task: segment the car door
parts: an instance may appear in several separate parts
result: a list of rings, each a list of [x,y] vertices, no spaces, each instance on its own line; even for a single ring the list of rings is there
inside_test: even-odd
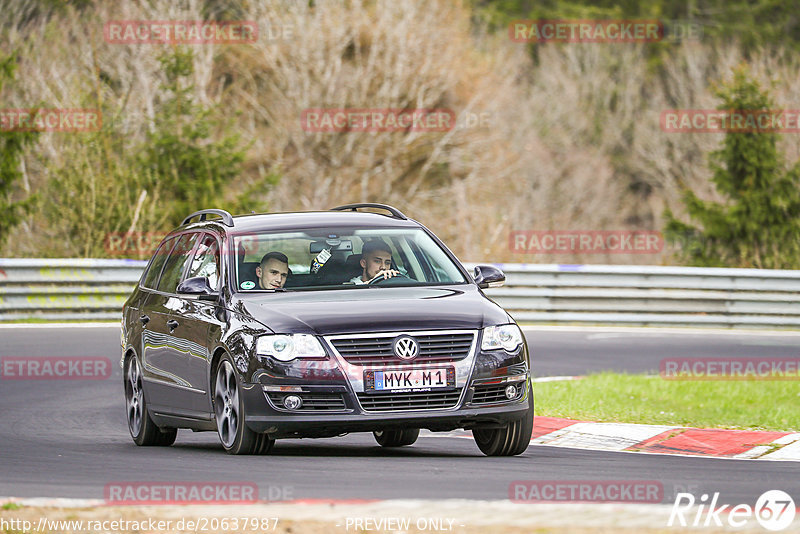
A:
[[[209,390],[209,368],[211,356],[209,349],[209,332],[212,325],[221,325],[221,321],[215,317],[216,303],[198,299],[196,295],[177,295],[181,300],[180,315],[172,313],[171,318],[180,324],[174,329],[174,336],[180,340],[181,350],[174,356],[180,359],[181,376],[192,391],[197,393],[190,395],[188,409],[194,417],[203,418],[211,415],[211,403]],[[219,292],[220,274],[220,243],[213,234],[205,233],[199,240],[183,279],[200,276],[207,278],[212,289]]]
[[[163,242],[156,252],[140,287],[145,295],[142,301],[138,319],[142,325],[141,345],[138,350],[141,357],[144,390],[148,405],[155,410],[160,410],[169,406],[170,398],[170,390],[165,383],[171,380],[166,373],[167,350],[165,342],[167,317],[162,311],[163,299],[156,292],[162,271],[178,238],[174,236],[167,239]]]
[[[156,287],[146,301],[146,314],[149,318],[146,340],[144,348],[144,373],[149,383],[151,407],[156,411],[167,413],[182,415],[190,411],[193,396],[204,393],[201,391],[194,391],[186,377],[186,371],[182,354],[186,349],[185,342],[178,331],[184,303],[176,294],[177,286],[187,267],[199,236],[198,232],[180,234],[165,261]]]

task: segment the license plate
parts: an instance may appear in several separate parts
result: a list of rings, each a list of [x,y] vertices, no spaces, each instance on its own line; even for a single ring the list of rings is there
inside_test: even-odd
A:
[[[453,366],[443,368],[419,369],[392,369],[369,371],[365,371],[365,391],[372,392],[423,391],[427,390],[449,388],[455,387],[455,372]]]

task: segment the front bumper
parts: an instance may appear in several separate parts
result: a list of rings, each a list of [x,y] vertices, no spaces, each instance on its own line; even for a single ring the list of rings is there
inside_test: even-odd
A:
[[[289,412],[270,400],[262,385],[252,385],[242,388],[246,413],[245,419],[249,428],[256,432],[270,434],[273,438],[290,437],[329,437],[344,433],[383,430],[397,428],[421,428],[437,431],[505,426],[510,422],[523,418],[533,407],[532,391],[528,378],[519,384],[525,388],[518,400],[477,406],[469,403],[466,398],[474,394],[474,388],[470,388],[454,408],[373,412],[364,410],[353,396],[344,395],[345,409],[338,411]],[[307,393],[345,393],[328,387],[323,389],[307,386],[302,389]]]
[[[366,371],[404,368],[403,362],[374,364],[354,362],[352,357],[346,359],[333,345],[338,336],[324,337],[326,348],[331,357],[324,360],[306,360],[281,363],[271,359],[262,362],[262,367],[249,369],[249,378],[242,387],[246,423],[254,432],[267,433],[274,437],[325,437],[350,432],[382,430],[397,428],[422,428],[436,431],[504,426],[525,416],[533,407],[532,391],[527,346],[523,343],[513,354],[502,350],[481,352],[479,331],[446,331],[450,334],[473,336],[468,350],[461,359],[447,363],[428,362],[412,364],[405,362],[405,368],[435,369],[444,366],[452,367],[454,381],[449,389],[380,393],[367,389]],[[283,402],[288,394],[302,398],[302,408],[296,411],[285,408]],[[504,393],[509,385],[515,385],[516,393],[510,400]],[[444,331],[413,331],[412,335],[421,336]]]

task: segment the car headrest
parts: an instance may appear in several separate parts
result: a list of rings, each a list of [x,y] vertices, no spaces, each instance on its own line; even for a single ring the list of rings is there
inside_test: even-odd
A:
[[[344,268],[344,263],[339,259],[335,257],[332,257],[322,265],[316,274],[316,276],[320,283],[325,284],[338,284],[345,280],[341,274]]]
[[[241,262],[239,265],[239,281],[240,285],[242,282],[249,281],[258,282],[256,273],[256,269],[260,264],[257,262]]]
[[[360,261],[362,257],[362,254],[354,254],[347,257],[345,261],[345,268],[349,272],[355,269],[360,273],[363,269],[360,264]]]

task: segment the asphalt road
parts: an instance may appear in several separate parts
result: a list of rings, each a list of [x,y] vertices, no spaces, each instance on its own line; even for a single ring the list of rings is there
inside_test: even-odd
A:
[[[554,330],[543,327],[524,327],[532,358],[534,374],[538,376],[571,376],[606,370],[621,372],[658,374],[660,360],[670,358],[755,358],[786,358],[800,356],[800,333],[781,333],[775,332],[675,329],[653,328],[596,328],[562,327]]]
[[[110,357],[114,374],[109,380],[0,380],[0,496],[102,498],[105,484],[141,481],[221,481],[257,483],[261,499],[319,499],[460,498],[493,500],[508,498],[508,485],[517,480],[654,480],[663,483],[665,504],[673,502],[675,491],[720,492],[720,503],[752,503],[767,489],[781,489],[800,498],[800,465],[792,462],[746,461],[574,450],[532,445],[523,456],[511,458],[486,458],[462,432],[445,435],[424,434],[414,446],[390,451],[377,446],[369,433],[328,439],[279,441],[271,455],[263,457],[231,457],[224,453],[215,434],[180,431],[175,445],[165,449],[136,447],[126,429],[119,358],[119,330],[112,328],[21,328],[0,328],[0,357],[93,356]],[[577,329],[559,330],[525,330],[534,355],[534,369],[537,376],[582,374],[599,369],[656,372],[660,358],[672,356],[746,356],[751,355],[796,356],[800,337],[787,335],[659,332],[610,332]]]

